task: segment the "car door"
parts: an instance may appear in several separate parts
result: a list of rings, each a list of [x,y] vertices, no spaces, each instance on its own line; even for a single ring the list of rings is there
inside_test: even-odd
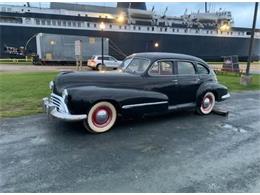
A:
[[[111,67],[111,64],[110,57],[106,56],[104,58],[104,63],[106,67]]]
[[[199,77],[197,73],[196,75],[196,71],[194,63],[190,61],[180,60],[176,60],[175,62],[177,71],[178,89],[178,102],[179,104],[183,104],[188,103],[195,102],[196,98],[196,93],[201,82]]]
[[[171,60],[161,60],[153,63],[148,72],[147,82],[146,83],[145,88],[149,90],[154,91],[160,92],[168,96],[169,105],[174,105],[178,104],[177,98],[178,94],[178,89],[177,74],[176,76],[175,71],[174,62]]]

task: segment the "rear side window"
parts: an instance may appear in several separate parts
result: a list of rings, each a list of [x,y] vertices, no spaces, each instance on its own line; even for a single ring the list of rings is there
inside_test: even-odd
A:
[[[179,61],[177,63],[177,67],[178,73],[179,75],[194,74],[195,74],[195,70],[193,64],[191,62]]]
[[[115,58],[111,57],[109,57],[109,60],[112,61],[117,61]]]
[[[209,74],[209,70],[203,65],[199,63],[197,65],[197,70],[198,74]]]

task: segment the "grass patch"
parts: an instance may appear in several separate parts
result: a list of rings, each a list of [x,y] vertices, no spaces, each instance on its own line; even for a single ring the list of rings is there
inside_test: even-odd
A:
[[[25,115],[38,113],[42,112],[41,103],[41,99],[46,96],[50,93],[48,86],[49,81],[53,79],[58,72],[40,72],[38,73],[0,73],[0,117],[12,117]]]
[[[240,76],[230,73],[227,73],[223,74],[218,74],[217,77],[219,82],[224,85],[227,86],[230,91],[234,91],[251,90],[260,90],[260,75],[253,75],[253,80],[252,84],[248,86],[240,85]]]
[[[41,102],[42,98],[48,96],[50,93],[48,86],[49,81],[53,79],[57,74],[57,72],[39,72],[35,73],[0,73],[0,117],[13,117],[26,115],[38,113],[42,112]],[[230,91],[253,90],[260,90],[260,75],[253,75],[253,81],[252,85],[248,86],[244,86],[239,84],[240,78],[238,75],[230,74],[217,75],[219,82],[227,86]]]

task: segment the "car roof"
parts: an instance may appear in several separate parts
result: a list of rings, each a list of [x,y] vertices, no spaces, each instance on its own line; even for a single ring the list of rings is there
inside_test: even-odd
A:
[[[185,60],[198,61],[207,64],[205,61],[197,57],[189,55],[176,53],[158,52],[144,52],[140,53],[135,53],[129,56],[130,57],[138,57],[147,58],[153,61],[155,61],[161,59],[181,59]]]

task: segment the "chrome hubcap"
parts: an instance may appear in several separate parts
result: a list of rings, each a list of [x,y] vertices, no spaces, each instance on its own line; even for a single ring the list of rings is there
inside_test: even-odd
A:
[[[96,118],[95,116],[96,120],[96,122],[100,124],[102,124],[106,122],[108,120],[109,116],[108,112],[107,111],[102,109],[103,110],[99,110],[96,114]]]
[[[205,98],[203,102],[203,107],[206,108],[210,106],[211,104],[211,102],[209,98]]]

